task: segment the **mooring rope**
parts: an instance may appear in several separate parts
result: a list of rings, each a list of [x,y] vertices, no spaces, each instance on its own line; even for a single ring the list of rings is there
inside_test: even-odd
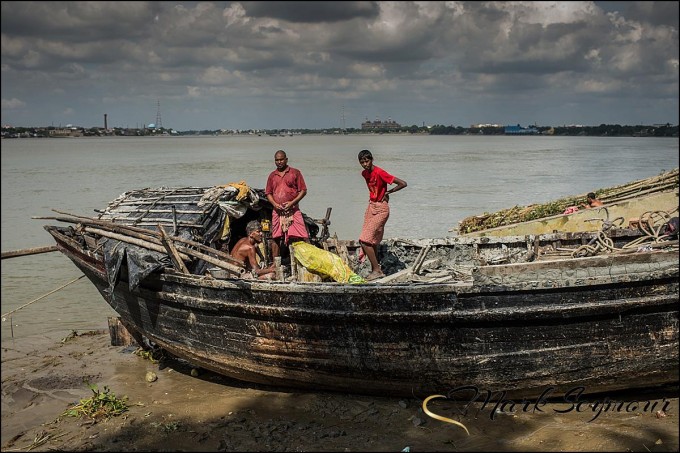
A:
[[[601,231],[587,244],[580,246],[572,253],[572,258],[598,255],[598,253],[608,251],[614,253],[640,246],[646,242],[658,243],[667,238],[669,236],[662,233],[661,229],[671,217],[671,214],[665,211],[647,211],[641,215],[638,224],[638,228],[644,235],[625,244],[620,248],[615,247],[611,238],[607,237],[605,231],[609,230],[615,222],[625,220],[621,217],[617,218],[612,221],[604,221]]]
[[[83,274],[75,279],[35,299],[21,306],[2,315],[2,322],[6,321],[6,317],[25,307],[46,297],[60,290],[82,278],[86,276]]]

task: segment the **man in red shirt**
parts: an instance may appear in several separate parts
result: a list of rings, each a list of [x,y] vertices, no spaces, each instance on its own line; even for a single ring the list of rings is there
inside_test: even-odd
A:
[[[300,201],[307,193],[307,188],[302,174],[298,169],[288,166],[288,159],[286,153],[282,150],[278,150],[275,154],[275,160],[276,170],[272,171],[267,180],[265,195],[274,208],[272,215],[272,257],[280,256],[280,250],[282,243],[287,245],[290,241],[303,240],[309,243],[309,235],[301,212],[298,205]]]
[[[390,214],[389,201],[389,195],[408,186],[406,182],[390,174],[378,166],[373,165],[373,156],[369,150],[362,150],[358,156],[359,163],[364,169],[361,173],[365,180],[369,190],[369,203],[365,212],[363,228],[359,239],[364,253],[370,261],[372,269],[366,279],[370,281],[384,276],[377,258],[378,254],[378,247],[384,235],[384,228]],[[389,184],[397,184],[394,188],[387,190]]]

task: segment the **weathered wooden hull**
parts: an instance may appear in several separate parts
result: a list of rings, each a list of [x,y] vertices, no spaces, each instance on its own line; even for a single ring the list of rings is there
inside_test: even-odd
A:
[[[55,228],[48,227],[59,248],[86,274],[123,321],[168,351],[194,364],[243,381],[288,387],[403,396],[441,394],[464,384],[524,397],[536,396],[553,386],[557,395],[582,385],[587,393],[662,385],[678,381],[678,252],[653,252],[474,267],[471,282],[367,284],[259,282],[235,279],[219,280],[170,272],[154,273],[131,292],[124,275],[110,294],[102,261]]]

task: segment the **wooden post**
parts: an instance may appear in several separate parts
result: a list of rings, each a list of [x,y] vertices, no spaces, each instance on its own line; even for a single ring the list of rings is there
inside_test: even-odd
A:
[[[119,317],[108,317],[108,324],[111,341],[111,346],[127,346],[134,345],[143,346],[125,326],[121,321]]]
[[[331,214],[332,208],[333,207],[328,207],[325,215],[324,219],[321,220],[322,228],[320,239],[321,241],[325,241],[329,236],[328,226],[330,225],[330,221],[329,219]]]
[[[298,276],[297,275],[297,261],[295,257],[294,250],[294,246],[291,244],[289,247],[290,258],[291,274],[291,280],[296,281]]]
[[[178,228],[177,215],[176,207],[173,203],[172,207],[173,221],[173,231],[172,235],[175,236],[177,235]]]
[[[281,257],[275,257],[274,260],[276,279],[282,281],[284,280],[283,268],[281,264]]]

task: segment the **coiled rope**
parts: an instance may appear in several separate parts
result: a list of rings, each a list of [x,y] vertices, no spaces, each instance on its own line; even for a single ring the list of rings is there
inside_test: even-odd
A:
[[[624,245],[620,248],[615,247],[612,239],[607,236],[606,232],[616,224],[621,227],[625,220],[622,216],[611,221],[607,220],[603,221],[602,229],[598,233],[590,242],[577,248],[571,255],[574,258],[592,256],[605,252],[614,253],[629,252],[633,249],[638,250],[645,249],[643,244],[647,243],[658,244],[666,239],[670,236],[662,233],[662,229],[666,223],[670,220],[672,213],[678,210],[677,208],[670,213],[663,211],[647,211],[641,215],[638,224],[638,228],[644,235]]]

